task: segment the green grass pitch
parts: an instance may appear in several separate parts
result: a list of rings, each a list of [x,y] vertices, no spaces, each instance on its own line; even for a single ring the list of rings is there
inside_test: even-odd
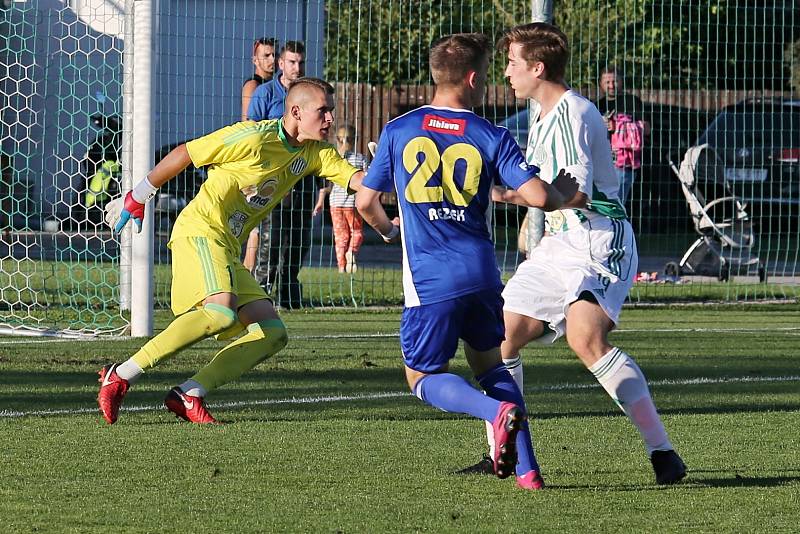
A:
[[[483,425],[466,417],[436,411],[409,395],[403,380],[397,335],[399,316],[397,310],[323,311],[283,313],[292,338],[285,351],[208,397],[213,414],[228,424],[220,427],[199,427],[177,421],[160,406],[165,392],[209,359],[219,343],[204,341],[145,375],[130,393],[117,425],[107,426],[96,411],[96,369],[108,362],[125,360],[142,340],[70,341],[0,337],[0,530],[11,532],[791,532],[800,524],[800,305],[782,305],[628,308],[611,340],[634,356],[651,382],[651,390],[673,440],[689,467],[688,479],[674,487],[657,487],[638,434],[561,341],[549,348],[530,347],[524,351],[526,391],[536,446],[548,488],[538,493],[518,490],[512,480],[456,476],[450,472],[478,460],[485,447]],[[452,369],[469,376],[461,354]],[[162,312],[156,326],[163,327],[170,318]]]

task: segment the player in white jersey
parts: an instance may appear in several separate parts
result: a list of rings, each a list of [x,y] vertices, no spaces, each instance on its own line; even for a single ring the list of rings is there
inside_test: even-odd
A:
[[[499,44],[509,58],[505,73],[517,97],[535,100],[526,157],[528,162],[540,168],[540,177],[548,183],[563,173],[570,173],[579,183],[579,192],[562,209],[546,214],[546,234],[508,283],[503,293],[506,338],[500,347],[504,362],[522,391],[522,368],[519,357],[520,350],[531,341],[551,343],[564,334],[570,347],[634,424],[642,436],[659,484],[676,483],[686,475],[685,465],[674,450],[654,405],[644,375],[631,357],[609,343],[608,334],[618,323],[620,310],[633,283],[638,264],[636,245],[631,225],[618,198],[618,180],[612,164],[607,131],[600,114],[592,103],[569,88],[563,80],[569,53],[566,35],[553,26],[541,22],[514,27],[504,35]],[[493,195],[496,200],[525,204],[516,192],[496,190]],[[463,471],[479,472],[485,461]]]

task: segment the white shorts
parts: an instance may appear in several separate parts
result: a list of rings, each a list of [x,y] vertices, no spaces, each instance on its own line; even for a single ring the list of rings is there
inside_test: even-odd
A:
[[[633,284],[638,266],[638,256],[632,228],[628,221],[597,217],[575,228],[552,235],[544,236],[539,245],[532,250],[531,257],[519,265],[516,272],[509,281],[503,293],[505,311],[516,313],[543,321],[553,330],[536,340],[543,343],[551,343],[566,333],[566,314],[569,306],[585,291],[591,292],[607,315],[616,325],[623,304]]]

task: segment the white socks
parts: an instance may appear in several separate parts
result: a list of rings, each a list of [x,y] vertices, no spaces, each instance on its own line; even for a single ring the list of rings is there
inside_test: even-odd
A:
[[[143,374],[143,369],[131,358],[116,367],[116,371],[117,375],[132,384]],[[179,386],[186,394],[199,397],[205,397],[207,391],[202,385],[195,381],[190,379]]]
[[[519,355],[508,359],[503,358],[503,363],[517,385],[520,391],[523,392],[523,368],[521,359]]]
[[[131,358],[116,367],[116,372],[118,376],[132,384],[143,374],[143,369]]]
[[[613,348],[589,368],[600,384],[636,426],[644,441],[649,455],[655,450],[669,450],[673,449],[654,405],[644,376],[638,366],[628,355],[617,348]]]
[[[589,368],[600,384],[634,424],[645,442],[648,455],[657,450],[669,450],[673,449],[653,402],[644,376],[634,360],[618,348],[613,348]],[[520,356],[502,360],[521,392],[523,389],[523,368]],[[486,423],[487,437],[490,449],[490,455],[494,454],[493,448],[494,442],[491,424]]]
[[[186,394],[191,396],[200,397],[206,397],[207,391],[201,384],[194,380],[189,379],[183,383],[179,386],[182,391]]]
[[[509,359],[503,359],[503,363],[521,392],[523,391],[523,368],[521,359],[519,355],[516,356]],[[489,453],[492,458],[494,457],[494,443],[493,428],[491,423],[487,421],[486,424],[487,439],[490,449]]]

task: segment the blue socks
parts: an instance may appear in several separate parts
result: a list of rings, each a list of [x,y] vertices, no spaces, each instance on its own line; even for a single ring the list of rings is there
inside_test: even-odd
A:
[[[476,378],[488,395],[498,400],[514,403],[527,413],[523,396],[504,364],[499,365]],[[532,444],[532,439],[527,421],[517,436],[516,440],[518,455],[517,475],[522,475],[531,470],[541,471],[536,459]]]
[[[464,413],[491,423],[497,415],[501,401],[512,402],[526,411],[524,399],[519,389],[504,365],[500,364],[494,368],[476,378],[485,391],[485,395],[460,376],[450,373],[431,374],[424,377],[418,381],[414,389],[414,394],[425,402],[444,411],[455,413]],[[518,463],[517,474],[522,475],[532,470],[540,471],[532,445],[528,423],[526,422],[517,436]]]
[[[456,413],[462,413],[491,422],[496,416],[500,405],[499,401],[480,392],[460,376],[450,373],[440,373],[425,376],[418,381],[414,389],[414,394],[425,402],[444,411]]]

